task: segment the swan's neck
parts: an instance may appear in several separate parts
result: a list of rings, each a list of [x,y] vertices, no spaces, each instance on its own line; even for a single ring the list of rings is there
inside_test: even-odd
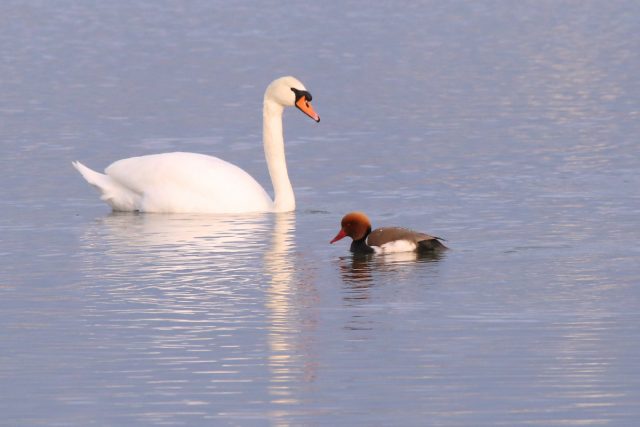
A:
[[[275,102],[265,99],[263,111],[263,139],[265,154],[269,172],[274,190],[274,211],[278,212],[295,211],[295,198],[290,180],[288,176],[284,147],[284,143],[282,123],[283,107]]]

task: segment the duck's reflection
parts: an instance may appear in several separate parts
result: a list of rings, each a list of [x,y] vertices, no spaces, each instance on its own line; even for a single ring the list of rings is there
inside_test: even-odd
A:
[[[437,262],[444,256],[445,252],[427,252],[423,253],[413,252],[400,252],[380,255],[368,254],[353,254],[339,258],[338,264],[342,280],[349,289],[345,296],[345,300],[360,300],[369,299],[370,295],[370,288],[375,284],[375,276],[379,274],[392,273],[397,274],[401,277],[408,272],[420,264],[425,263]]]

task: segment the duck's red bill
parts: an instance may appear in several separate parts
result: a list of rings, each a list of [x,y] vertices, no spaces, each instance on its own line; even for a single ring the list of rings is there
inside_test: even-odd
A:
[[[342,239],[342,238],[346,237],[346,234],[344,230],[342,228],[339,233],[330,241],[331,244]]]

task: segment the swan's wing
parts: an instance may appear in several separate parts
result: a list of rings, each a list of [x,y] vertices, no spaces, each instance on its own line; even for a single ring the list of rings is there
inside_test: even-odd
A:
[[[247,173],[239,167],[215,157],[192,153],[174,152],[123,159],[113,163],[105,170],[106,174],[121,185],[142,196],[143,200],[141,210],[149,212],[236,212],[269,211],[273,206],[271,199],[262,187]]]

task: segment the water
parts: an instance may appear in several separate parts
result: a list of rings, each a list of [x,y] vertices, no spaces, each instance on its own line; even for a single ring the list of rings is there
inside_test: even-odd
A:
[[[637,2],[394,2],[384,5],[329,1],[306,6],[280,2],[40,2],[4,1],[0,7],[0,175],[2,179],[0,229],[0,426],[132,425],[404,425],[481,426],[580,425],[632,426],[640,421],[639,245],[640,189],[638,149],[640,110],[640,7]],[[285,113],[287,156],[299,210],[292,214],[235,216],[112,214],[69,164],[75,158],[98,170],[122,157],[175,150],[211,153],[238,164],[270,189],[261,146],[261,95],[270,80],[285,73],[299,77],[310,90],[322,121],[318,126],[295,110]],[[400,225],[443,236],[452,249],[439,258],[417,258],[409,254],[353,260],[344,241],[329,246],[344,213],[357,209],[367,212],[376,226]]]

